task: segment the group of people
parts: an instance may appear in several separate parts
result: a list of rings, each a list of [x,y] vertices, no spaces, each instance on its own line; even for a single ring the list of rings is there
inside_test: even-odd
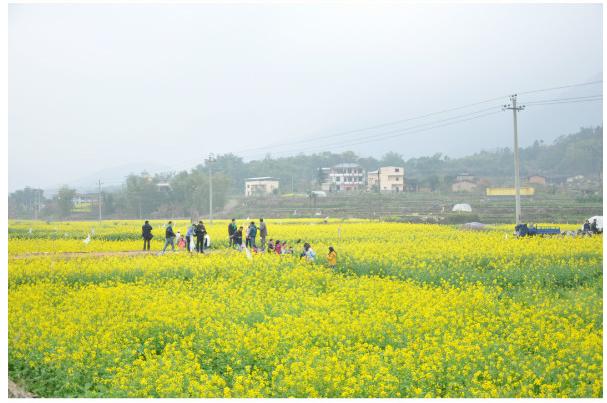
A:
[[[244,247],[245,247],[257,250],[256,238],[259,231],[260,247],[262,251],[266,249],[267,227],[262,217],[258,228],[254,221],[251,221],[245,232],[243,225],[239,227],[236,224],[236,220],[233,218],[228,226],[229,247],[237,247],[242,250],[243,240],[245,240]]]
[[[583,233],[588,234],[597,234],[601,232],[601,231],[598,226],[597,219],[595,218],[591,224],[587,219],[583,225]]]
[[[204,249],[207,249],[210,245],[210,238],[202,221],[197,224],[193,223],[189,226],[185,236],[182,236],[180,232],[175,233],[173,229],[173,222],[169,221],[165,228],[165,242],[161,254],[165,253],[168,246],[171,246],[172,251],[175,251],[175,243],[179,249],[185,249],[190,252],[204,253]],[[143,250],[150,250],[150,242],[153,237],[152,232],[153,228],[147,219],[142,227],[142,237],[144,241]]]
[[[259,218],[259,226],[252,220],[245,231],[243,226],[238,227],[234,217],[228,226],[229,247],[241,250],[249,250],[255,253],[274,253],[280,255],[294,255],[294,248],[284,241],[270,239],[266,242],[268,231],[267,226],[263,218]],[[184,238],[179,232],[175,233],[173,229],[173,222],[169,221],[165,228],[165,241],[164,246],[160,254],[164,254],[170,245],[173,252],[176,244],[179,249],[185,249],[190,252],[204,253],[204,250],[210,247],[210,238],[202,221],[197,224],[193,222],[188,228]],[[142,227],[142,237],[144,241],[143,250],[150,251],[150,242],[153,237],[152,232],[153,228],[147,219]],[[315,262],[316,254],[309,243],[303,243],[303,249],[299,255],[301,259],[311,262]],[[334,267],[337,263],[337,255],[335,249],[330,245],[327,260],[329,266]],[[259,248],[256,241],[259,233]],[[298,240],[295,244],[300,244],[302,240]]]

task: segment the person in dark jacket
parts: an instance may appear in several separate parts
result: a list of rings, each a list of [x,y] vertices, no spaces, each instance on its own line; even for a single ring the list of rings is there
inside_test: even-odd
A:
[[[233,234],[234,244],[240,251],[242,247],[243,232],[243,228],[241,225],[237,231]]]
[[[587,219],[583,225],[583,231],[585,234],[589,234],[591,232],[591,228],[590,224],[588,220]]]
[[[144,241],[143,251],[148,250],[150,250],[150,242],[153,237],[152,232],[153,227],[150,225],[148,220],[147,219],[142,227],[142,237]]]
[[[595,218],[591,224],[590,226],[590,230],[593,234],[597,234],[600,232],[598,226],[597,219]]]
[[[171,245],[173,253],[175,250],[175,243],[176,235],[173,230],[172,225],[173,225],[172,221],[169,221],[166,227],[165,232],[165,242],[164,247],[161,253],[162,254],[164,254],[168,246]]]
[[[237,226],[235,222],[235,221],[234,217],[231,221],[231,222],[228,227],[229,241],[229,245],[231,248],[234,244],[235,246],[233,234],[237,231]]]
[[[195,231],[196,241],[196,251],[200,253],[204,253],[204,241],[206,233],[206,229],[202,221],[199,221]]]
[[[249,246],[249,247],[254,248],[256,248],[255,239],[257,235],[257,231],[258,229],[254,222],[252,221],[249,226],[247,231],[247,235]]]

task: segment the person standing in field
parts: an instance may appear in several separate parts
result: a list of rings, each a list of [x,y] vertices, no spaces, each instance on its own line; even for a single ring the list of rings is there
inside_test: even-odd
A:
[[[196,240],[196,251],[199,253],[204,253],[204,241],[206,233],[206,229],[202,221],[199,221],[198,226],[197,224],[195,232]]]
[[[260,233],[261,249],[263,251],[265,251],[267,232],[267,228],[266,223],[265,223],[263,218],[260,218],[259,235]]]
[[[142,237],[144,241],[143,251],[148,250],[150,250],[150,242],[153,237],[152,232],[153,227],[150,225],[148,220],[147,219],[142,227]]]
[[[188,229],[186,233],[186,247],[188,252],[191,252],[191,244],[193,241],[196,225],[193,223],[192,222]]]
[[[255,240],[257,233],[258,228],[256,226],[254,222],[252,221],[249,226],[247,232],[247,237],[249,245],[249,247],[254,248],[256,248]]]
[[[237,226],[233,217],[232,219],[229,225],[228,225],[229,245],[231,247],[233,247],[235,243],[234,242],[234,234],[237,230]]]
[[[234,233],[233,237],[234,241],[234,246],[235,244],[239,251],[242,250],[243,230],[243,226],[240,226],[238,230]]]
[[[172,225],[173,225],[172,221],[169,221],[166,227],[165,232],[165,242],[164,247],[161,253],[162,254],[164,254],[168,246],[171,245],[173,253],[175,250],[175,241],[176,235],[173,231]]]
[[[597,219],[595,218],[590,226],[590,229],[593,234],[598,234],[599,232],[597,221]]]
[[[337,256],[335,251],[333,247],[331,246],[329,246],[329,252],[327,256],[327,259],[329,267],[334,268],[335,268],[337,261]]]

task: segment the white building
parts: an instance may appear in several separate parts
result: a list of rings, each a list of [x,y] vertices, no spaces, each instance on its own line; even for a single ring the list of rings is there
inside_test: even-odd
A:
[[[322,168],[325,174],[325,178],[321,188],[323,190],[337,191],[338,192],[343,191],[362,190],[365,186],[365,177],[363,168],[360,165],[352,163],[343,163],[334,166],[329,169],[325,168]]]
[[[247,178],[245,181],[245,197],[256,196],[261,196],[269,194],[274,194],[278,192],[279,186],[279,179],[271,177],[259,177],[255,178]]]
[[[368,172],[367,177],[367,186],[368,190],[378,190],[382,192],[399,192],[404,191],[405,186],[404,173],[404,167],[381,167],[376,171]]]

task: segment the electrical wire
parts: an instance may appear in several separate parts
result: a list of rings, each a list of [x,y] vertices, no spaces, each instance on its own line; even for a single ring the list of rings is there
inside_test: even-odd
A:
[[[501,108],[500,110],[479,115],[472,117],[457,120],[452,122],[440,124],[433,124],[427,127],[411,131],[407,130],[402,130],[397,133],[389,135],[385,135],[380,137],[375,137],[363,139],[358,139],[361,141],[349,142],[342,142],[329,144],[325,144],[305,149],[306,150],[287,150],[277,153],[280,154],[292,153],[297,151],[306,152],[325,149],[328,147],[340,147],[338,148],[348,147],[355,145],[363,144],[379,140],[383,140],[402,136],[411,135],[441,127],[449,126],[460,123],[477,119],[496,114],[502,113]]]
[[[562,98],[548,99],[525,102],[521,102],[525,105],[529,105],[546,102],[558,101],[575,100],[591,98],[601,97],[604,95],[602,94],[597,94],[593,95],[576,97],[570,97]]]
[[[271,147],[279,147],[285,145],[289,146],[295,144],[305,143],[313,140],[330,138],[333,137],[338,137],[354,133],[390,126],[415,120],[418,120],[437,115],[464,109],[505,98],[501,96],[452,108],[445,109],[438,111],[412,117],[388,122],[356,129],[338,132],[330,134],[311,137],[286,143],[272,145]],[[264,150],[268,148],[267,146],[265,147],[256,147],[247,149],[243,149],[233,152],[236,154],[242,154],[249,151]]]
[[[534,103],[536,104],[527,105],[532,107],[535,106],[554,105],[565,104],[569,104],[586,102],[601,101],[602,101],[602,97],[598,97],[600,98],[588,99],[584,99],[568,101],[554,102]]]
[[[564,89],[590,85],[602,83],[604,81],[602,80],[596,80],[594,81],[586,82],[568,85],[563,86],[553,87],[541,89],[532,90],[530,91],[518,92],[517,95],[523,95],[542,92],[551,91],[560,89]]]
[[[503,105],[495,105],[488,108],[483,109],[472,112],[467,113],[458,115],[432,122],[425,123],[417,125],[392,130],[384,132],[376,133],[371,135],[367,134],[366,136],[349,138],[347,139],[350,144],[352,144],[351,141],[362,140],[360,139],[381,138],[382,136],[389,135],[395,133],[402,133],[402,132],[424,127],[429,125],[433,125],[458,119],[464,117],[476,115],[488,111],[493,110],[497,108],[501,108]],[[258,154],[239,154],[242,156],[260,155]],[[325,144],[325,146],[329,146],[336,143],[331,143],[329,144]]]

